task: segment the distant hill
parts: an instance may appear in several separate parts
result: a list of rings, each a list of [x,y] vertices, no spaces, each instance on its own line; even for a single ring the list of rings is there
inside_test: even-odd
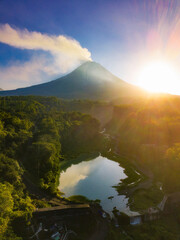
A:
[[[0,91],[3,91],[2,87],[1,89],[0,87]]]
[[[21,88],[14,90],[4,91],[0,93],[1,96],[20,95],[31,95],[50,96],[54,96],[62,98],[71,99],[84,99],[101,100],[105,100],[109,101],[121,97],[131,97],[138,96],[144,94],[144,91],[137,87],[127,83],[112,74],[107,70],[99,64],[94,62],[86,62],[72,72],[60,78],[50,82],[32,86],[31,87]]]

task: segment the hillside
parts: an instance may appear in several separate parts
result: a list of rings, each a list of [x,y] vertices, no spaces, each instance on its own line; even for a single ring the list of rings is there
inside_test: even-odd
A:
[[[37,208],[49,206],[48,199],[42,201],[38,199],[47,195],[51,198],[58,195],[57,186],[59,185],[60,163],[69,164],[68,162],[83,153],[94,152],[98,152],[104,142],[100,133],[100,125],[99,121],[89,115],[78,112],[72,111],[77,104],[72,101],[62,101],[55,98],[35,97],[30,96],[28,97],[14,97],[0,98],[0,239],[5,240],[9,239],[18,240],[29,239],[29,235],[26,231],[32,217],[32,212]],[[83,108],[87,103],[80,103],[79,107]]]
[[[156,96],[151,98],[130,104],[122,104],[118,106],[114,106],[113,116],[110,122],[105,126],[107,133],[114,137],[116,144],[116,152],[117,152],[126,156],[144,169],[152,172],[157,180],[163,183],[163,188],[168,192],[180,190],[179,177],[180,159],[179,155],[180,149],[180,125],[179,121],[180,117],[180,100],[179,96],[169,96],[164,95],[159,97]]]
[[[107,70],[99,64],[94,62],[86,62],[72,72],[67,75],[53,81],[29,87],[24,88],[20,88],[15,90],[4,91],[0,93],[1,96],[24,95],[54,96],[62,98],[71,99],[81,99],[104,100],[109,101],[121,97],[134,97],[144,95],[144,93],[141,89],[137,87],[127,83],[113,75]]]

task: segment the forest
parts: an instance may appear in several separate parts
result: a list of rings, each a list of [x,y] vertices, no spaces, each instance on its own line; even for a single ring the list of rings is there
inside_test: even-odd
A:
[[[16,232],[17,227],[21,222],[25,225],[29,223],[32,215],[33,210],[37,207],[38,202],[31,198],[23,181],[27,177],[41,189],[51,195],[59,195],[57,188],[59,183],[60,163],[66,161],[75,157],[82,153],[92,152],[100,149],[102,144],[102,137],[100,133],[100,125],[99,121],[87,114],[84,114],[74,110],[81,108],[85,105],[91,105],[94,103],[83,101],[74,101],[74,107],[72,102],[56,99],[58,98],[34,97],[30,96],[28,97],[4,97],[0,98],[0,239],[4,240],[13,239],[19,240],[23,238],[17,236]]]
[[[140,166],[151,171],[154,175],[155,180],[163,183],[164,190],[168,193],[176,191],[180,191],[180,177],[179,173],[180,161],[180,122],[179,124],[180,116],[180,98],[176,96],[166,96],[155,96],[128,104],[123,104],[115,106],[113,116],[110,122],[106,126],[108,132],[115,137],[114,146],[116,151],[127,156]]]
[[[30,222],[34,209],[43,205],[40,201],[31,196],[28,190],[26,183],[27,178],[45,193],[51,196],[60,196],[60,192],[57,189],[59,182],[59,175],[61,170],[61,166],[65,166],[69,164],[76,158],[82,154],[84,154],[102,151],[107,143],[102,134],[102,123],[106,123],[107,117],[111,120],[105,125],[105,132],[109,135],[110,145],[113,151],[121,156],[126,156],[129,162],[139,166],[153,173],[153,178],[155,182],[161,182],[165,193],[180,191],[180,178],[178,170],[180,166],[180,98],[173,96],[169,96],[153,97],[142,100],[122,104],[114,106],[112,119],[110,109],[111,104],[86,100],[64,100],[53,97],[45,97],[31,96],[21,97],[16,96],[12,97],[1,97],[0,100],[0,239],[5,240],[15,239],[18,240],[24,239],[19,235],[18,226],[25,229]],[[102,119],[101,124],[97,118]],[[103,113],[100,117],[99,112]]]

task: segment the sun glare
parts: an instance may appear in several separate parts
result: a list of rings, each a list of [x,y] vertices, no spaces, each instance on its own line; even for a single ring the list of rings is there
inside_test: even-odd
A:
[[[140,72],[138,78],[138,85],[144,88],[149,91],[154,92],[160,92],[171,93],[175,94],[180,92],[179,90],[180,88],[179,76],[178,72],[174,66],[167,62],[159,61],[154,61],[144,66]]]

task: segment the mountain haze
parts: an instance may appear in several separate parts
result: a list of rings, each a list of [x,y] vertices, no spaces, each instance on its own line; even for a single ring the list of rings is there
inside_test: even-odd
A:
[[[0,93],[1,96],[24,95],[54,96],[62,98],[71,99],[81,99],[104,100],[112,100],[121,97],[132,97],[142,95],[143,91],[137,87],[127,83],[115,76],[99,64],[94,62],[86,62],[76,69],[67,75],[50,82],[32,86],[31,87],[21,88],[14,90],[4,91]]]

